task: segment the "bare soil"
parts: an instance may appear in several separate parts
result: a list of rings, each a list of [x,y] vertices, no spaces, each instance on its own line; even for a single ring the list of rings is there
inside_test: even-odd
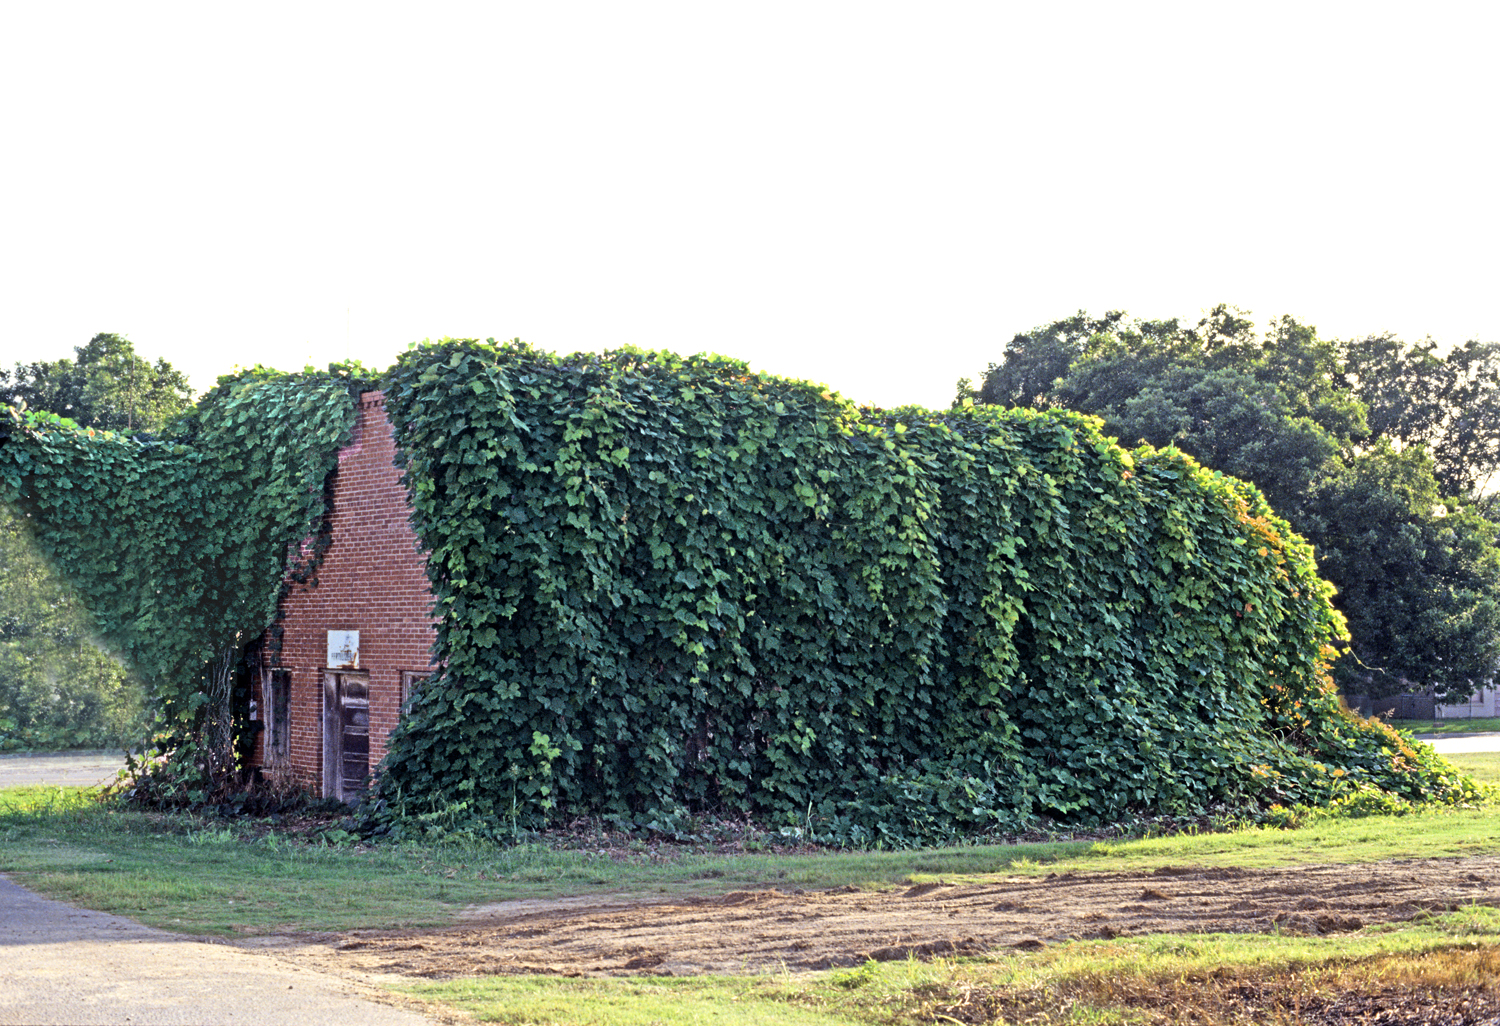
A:
[[[458,925],[435,929],[363,930],[331,935],[261,938],[248,944],[296,959],[301,965],[343,973],[443,978],[498,974],[667,975],[825,969],[879,960],[978,954],[1004,948],[1033,948],[1070,939],[1116,937],[1149,933],[1266,932],[1335,934],[1476,904],[1500,906],[1500,856],[1259,870],[1163,868],[1151,873],[1088,873],[1009,878],[977,885],[924,883],[892,891],[738,891],[715,897],[651,901],[598,898],[510,902],[471,908]]]

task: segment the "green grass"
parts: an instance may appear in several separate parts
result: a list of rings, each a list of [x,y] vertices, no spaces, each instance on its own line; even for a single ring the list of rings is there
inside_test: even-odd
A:
[[[69,786],[65,787],[46,785],[0,788],[0,817],[21,814],[43,813],[73,808],[97,793],[97,788]]]
[[[1491,752],[1487,753],[1462,753],[1445,756],[1448,761],[1461,771],[1481,783],[1500,784],[1500,752]]]
[[[585,835],[574,849],[469,843],[388,845],[372,848],[298,840],[216,820],[132,812],[100,805],[86,788],[0,789],[0,870],[38,892],[190,934],[227,935],[449,924],[468,905],[506,900],[606,893],[614,896],[691,895],[763,888],[894,887],[936,878],[957,884],[1053,872],[1144,871],[1167,865],[1270,867],[1306,863],[1359,863],[1399,857],[1500,854],[1500,806],[1356,819],[1316,819],[1296,830],[1262,828],[1098,842],[974,846],[906,852],[719,855],[674,847],[592,850]],[[488,1021],[572,1024],[700,1023],[739,1024],[919,1023],[993,1021],[999,1016],[1045,1023],[1234,1020],[1245,993],[1266,994],[1290,1008],[1320,989],[1386,985],[1393,980],[1437,988],[1500,983],[1500,912],[1475,907],[1450,916],[1327,938],[1251,935],[1175,936],[1058,944],[1036,952],[1001,951],[982,959],[883,963],[824,973],[731,977],[596,979],[499,977],[416,984],[401,989]],[[1500,753],[1454,757],[1456,765],[1484,780],[1500,780]]]
[[[272,833],[257,837],[223,821],[138,813],[99,806],[81,789],[0,790],[0,871],[42,894],[182,932],[218,935],[447,924],[470,905],[518,899],[607,894],[621,898],[718,894],[744,889],[887,888],[936,879],[956,883],[1052,872],[1146,871],[1169,865],[1271,867],[1305,863],[1357,863],[1404,857],[1500,854],[1500,807],[1431,811],[1406,816],[1319,820],[1295,830],[1253,827],[1230,831],[1102,842],[1080,841],[1014,845],[984,845],[897,852],[715,854],[676,848],[598,851],[586,846],[559,850],[532,843],[509,847],[478,843],[384,845],[373,848],[303,842]]]
[[[1436,721],[1424,719],[1414,720],[1391,720],[1390,725],[1398,729],[1410,731],[1416,734],[1444,734],[1490,732],[1500,732],[1500,717],[1477,717],[1440,720]]]
[[[1500,917],[1494,909],[1473,908],[1400,927],[1381,926],[1335,937],[1295,937],[1249,934],[1173,935],[1060,944],[1038,951],[1001,951],[987,958],[876,963],[831,972],[740,977],[569,979],[502,976],[406,985],[402,991],[461,1010],[482,1021],[590,1026],[646,1026],[653,1023],[757,1024],[856,1023],[904,1024],[994,1021],[999,1014],[1038,1023],[1229,1021],[1247,989],[1263,991],[1264,1004],[1284,1000],[1288,1012],[1311,995],[1378,989],[1469,986],[1476,975],[1493,978]]]

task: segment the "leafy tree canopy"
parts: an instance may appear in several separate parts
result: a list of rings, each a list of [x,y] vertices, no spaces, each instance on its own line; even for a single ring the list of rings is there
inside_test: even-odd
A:
[[[1493,675],[1500,644],[1500,552],[1496,548],[1497,527],[1472,504],[1440,502],[1432,459],[1420,445],[1400,450],[1381,438],[1371,450],[1355,457],[1331,459],[1306,493],[1300,519],[1317,542],[1320,571],[1341,589],[1337,603],[1345,613],[1356,643],[1338,670],[1352,690],[1393,691],[1415,685],[1460,697]]]
[[[11,372],[0,369],[0,400],[8,404],[23,401],[27,408],[50,412],[95,429],[132,432],[158,432],[169,419],[192,406],[192,390],[185,376],[162,358],[153,364],[136,354],[133,344],[120,334],[100,333],[75,350],[75,358],[17,364]]]
[[[1432,455],[1434,472],[1445,494],[1471,496],[1488,502],[1500,460],[1500,343],[1468,341],[1439,356],[1431,338],[1410,346],[1385,333],[1344,345],[1342,374],[1348,387],[1367,407],[1371,434],[1404,446],[1421,445]]]
[[[1214,469],[1254,482],[1320,553],[1322,571],[1340,590],[1336,603],[1349,620],[1353,642],[1335,669],[1345,689],[1381,694],[1429,684],[1441,694],[1461,695],[1491,676],[1500,651],[1493,604],[1500,591],[1486,487],[1500,463],[1500,345],[1470,341],[1440,357],[1432,340],[1410,346],[1387,334],[1348,342],[1321,339],[1313,328],[1284,315],[1259,334],[1247,313],[1221,304],[1195,323],[1131,320],[1117,310],[1097,319],[1081,313],[1015,336],[1001,363],[991,365],[977,389],[961,381],[959,397],[990,404],[1075,409],[1103,417],[1106,431],[1126,440],[1180,448]]]

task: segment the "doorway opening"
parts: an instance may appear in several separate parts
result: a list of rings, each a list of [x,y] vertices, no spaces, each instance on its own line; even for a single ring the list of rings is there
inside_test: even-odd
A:
[[[291,675],[287,669],[270,668],[262,671],[259,712],[263,727],[264,770],[275,780],[289,775],[290,767],[290,709]]]

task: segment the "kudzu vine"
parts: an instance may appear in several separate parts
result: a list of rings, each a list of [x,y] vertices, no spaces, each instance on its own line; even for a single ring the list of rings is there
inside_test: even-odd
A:
[[[13,410],[0,420],[0,497],[17,509],[48,559],[83,595],[102,639],[152,688],[156,706],[171,714],[189,714],[202,705],[216,664],[221,678],[244,646],[271,625],[286,576],[310,571],[318,553],[328,476],[354,424],[353,395],[370,383],[357,364],[292,375],[256,368],[226,378],[158,438],[82,428],[47,412]]]
[[[700,813],[729,813],[856,843],[911,843],[1014,827],[1044,815],[1099,822],[1143,810],[1199,811],[1216,802],[1326,802],[1356,781],[1408,795],[1464,792],[1391,732],[1346,718],[1325,674],[1328,645],[1343,630],[1307,546],[1276,519],[1253,487],[1206,471],[1178,451],[1126,453],[1081,414],[986,410],[862,412],[814,385],[753,374],[739,361],[632,351],[556,358],[524,346],[451,341],[409,352],[386,377],[387,401],[440,616],[436,674],[417,694],[383,768],[376,824],[400,832],[426,816],[498,833],[589,816],[681,834]]]
[[[587,817],[682,834],[702,815],[746,816],[773,827],[864,845],[938,841],[1020,827],[1042,816],[1097,823],[1139,812],[1197,812],[1217,803],[1321,803],[1372,791],[1405,798],[1463,798],[1467,782],[1387,729],[1345,716],[1326,676],[1328,646],[1343,630],[1309,550],[1246,484],[1206,471],[1176,450],[1127,452],[1099,434],[1097,420],[1068,412],[859,410],[816,385],[754,374],[740,361],[625,350],[560,358],[521,345],[448,340],[412,348],[378,383],[357,367],[290,376],[258,369],[225,379],[160,441],[83,430],[42,414],[15,412],[0,425],[0,496],[17,507],[54,563],[87,597],[101,633],[172,704],[202,692],[206,666],[267,629],[287,581],[316,571],[329,482],[363,387],[383,386],[439,617],[434,674],[416,690],[380,771],[366,823],[397,835],[440,822],[496,835]]]

